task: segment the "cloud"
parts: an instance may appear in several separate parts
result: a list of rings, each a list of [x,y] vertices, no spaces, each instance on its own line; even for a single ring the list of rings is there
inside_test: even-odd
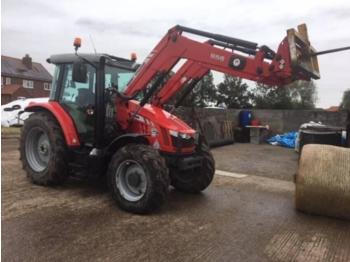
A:
[[[87,17],[81,17],[76,20],[75,24],[82,27],[87,28],[96,32],[110,33],[110,32],[122,34],[127,35],[132,35],[142,37],[157,37],[161,36],[159,28],[160,21],[152,20],[147,20],[131,21],[133,22],[127,21],[120,21],[116,22],[109,19],[95,19]]]
[[[316,10],[315,15],[316,16],[321,16],[319,17],[326,16],[330,16],[336,19],[340,19],[340,20],[344,19],[346,20],[350,20],[350,7],[348,6],[343,6],[339,7],[333,7],[320,9]]]
[[[74,37],[81,36],[83,40],[82,52],[94,52],[89,36],[91,35],[98,51],[128,57],[131,51],[137,51],[140,63],[158,42],[168,29],[177,24],[213,32],[268,45],[274,50],[286,34],[286,29],[294,27],[303,22],[307,23],[312,44],[319,50],[350,45],[350,36],[348,32],[350,27],[350,2],[346,0],[321,1],[317,0],[299,1],[285,1],[269,0],[265,1],[221,0],[212,1],[192,0],[179,0],[172,2],[161,0],[136,1],[106,0],[62,0],[58,1],[36,0],[2,0],[2,36],[1,45],[2,53],[10,56],[21,57],[26,53],[31,54],[34,61],[41,62],[51,70],[53,69],[45,61],[49,54],[73,52],[72,41]],[[319,105],[325,107],[339,104],[342,93],[346,88],[350,88],[350,66],[348,62],[350,58],[350,52],[342,53],[319,57],[321,78],[317,83],[319,90]]]
[[[2,8],[1,13],[7,17],[9,16],[14,16],[20,19],[22,14],[26,18],[34,16],[46,17],[50,17],[57,16],[63,17],[67,14],[56,5],[49,1],[45,1],[35,0],[31,1],[15,0],[6,0],[2,2]]]

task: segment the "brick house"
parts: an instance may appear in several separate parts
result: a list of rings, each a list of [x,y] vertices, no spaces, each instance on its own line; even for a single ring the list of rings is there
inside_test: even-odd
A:
[[[22,59],[1,55],[1,104],[5,104],[17,99],[18,97],[33,98],[44,97],[48,97],[50,92],[51,86],[52,76],[45,68],[42,64],[36,62],[32,62],[32,58],[27,54]]]

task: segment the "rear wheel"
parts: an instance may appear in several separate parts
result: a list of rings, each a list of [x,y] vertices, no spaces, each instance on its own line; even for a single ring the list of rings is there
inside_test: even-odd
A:
[[[67,156],[67,151],[64,138],[59,125],[52,115],[48,113],[42,112],[37,112],[30,115],[30,116],[24,123],[21,134],[20,147],[20,155],[23,167],[27,173],[27,175],[33,183],[43,185],[61,184],[68,177]]]
[[[139,144],[131,144],[123,147],[116,152],[112,158],[108,170],[108,182],[114,199],[121,208],[127,211],[135,213],[149,213],[159,208],[165,200],[170,182],[167,168],[164,159],[159,155],[158,151],[147,145]]]
[[[186,171],[181,171],[174,168],[170,170],[171,184],[173,186],[178,190],[183,192],[192,193],[198,193],[202,191],[207,188],[212,181],[214,176],[215,170],[215,162],[213,157],[208,146],[202,143],[201,147],[197,149],[197,155],[204,157],[202,161],[202,166],[194,169]]]

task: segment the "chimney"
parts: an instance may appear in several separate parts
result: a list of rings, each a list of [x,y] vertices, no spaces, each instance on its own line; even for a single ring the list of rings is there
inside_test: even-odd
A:
[[[22,63],[29,69],[32,69],[32,59],[27,53],[22,59]]]

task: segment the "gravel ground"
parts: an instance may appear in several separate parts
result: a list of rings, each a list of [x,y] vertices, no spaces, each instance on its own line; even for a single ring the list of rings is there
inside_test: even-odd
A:
[[[275,147],[263,146],[236,145],[213,149],[219,169],[251,174],[243,178],[236,178],[217,176],[211,186],[200,195],[188,195],[172,190],[163,208],[157,213],[145,216],[135,215],[124,212],[117,208],[104,186],[97,186],[85,181],[68,181],[64,186],[49,188],[32,185],[26,178],[18,159],[18,139],[2,139],[2,261],[246,261],[350,261],[350,222],[302,214],[294,211],[294,184],[290,182],[296,167],[296,156],[293,152]],[[283,158],[289,163],[280,163]]]

